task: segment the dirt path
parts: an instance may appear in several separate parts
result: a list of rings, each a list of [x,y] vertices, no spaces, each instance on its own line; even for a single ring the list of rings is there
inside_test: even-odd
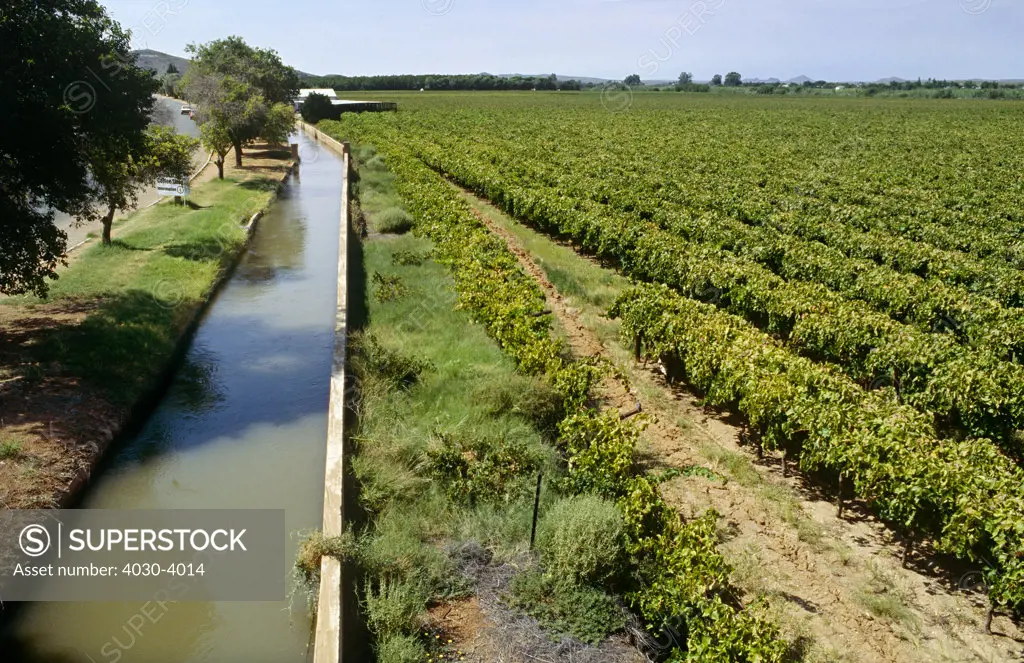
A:
[[[885,527],[867,514],[849,508],[844,519],[837,518],[835,505],[818,497],[815,488],[798,477],[783,477],[779,460],[768,458],[761,462],[739,444],[741,428],[721,415],[705,412],[692,392],[666,386],[657,368],[637,365],[619,348],[603,341],[585,321],[604,314],[587,302],[559,293],[521,241],[495,220],[502,212],[486,204],[489,213],[476,216],[507,243],[526,271],[539,283],[574,352],[579,356],[602,356],[618,363],[633,387],[614,377],[606,378],[599,395],[605,405],[628,413],[640,403],[649,420],[641,462],[652,468],[678,467],[684,475],[663,485],[664,497],[687,517],[714,508],[722,515],[722,552],[735,569],[734,579],[748,601],[764,594],[788,637],[808,661],[857,661],[866,663],[960,661],[1024,661],[1024,633],[1006,617],[997,617],[993,627],[1000,635],[985,634],[986,597],[961,590],[943,574],[901,567],[902,550]],[[913,559],[925,570],[929,560]],[[463,192],[475,205],[483,202]]]

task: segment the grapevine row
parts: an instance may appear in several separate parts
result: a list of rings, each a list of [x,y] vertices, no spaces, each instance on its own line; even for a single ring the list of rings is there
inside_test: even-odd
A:
[[[700,165],[704,178],[697,187],[685,177],[695,169],[680,170],[678,166],[654,155],[671,152],[672,134],[652,139],[664,147],[653,154],[641,136],[644,126],[632,123],[609,148],[590,139],[567,144],[567,133],[592,130],[592,117],[570,124],[554,120],[551,127],[527,117],[527,126],[517,126],[520,117],[501,115],[497,121],[483,114],[469,116],[469,123],[431,115],[431,123],[444,122],[445,131],[434,130],[429,137],[438,142],[446,132],[460,149],[483,134],[480,147],[515,160],[534,159],[558,173],[591,174],[594,193],[630,206],[643,191],[655,202],[666,200],[684,204],[690,209],[762,225],[792,218],[812,227],[840,218],[848,231],[882,240],[883,257],[892,253],[885,249],[895,241],[898,260],[892,266],[931,270],[927,274],[954,279],[955,283],[981,288],[991,296],[1005,296],[1007,302],[1024,303],[1024,284],[1015,268],[1024,267],[1024,248],[1019,231],[1019,217],[1009,201],[1000,205],[989,195],[981,196],[961,179],[927,190],[928,197],[901,204],[894,191],[906,196],[912,189],[909,182],[850,183],[832,180],[830,172],[822,183],[807,182],[805,162],[795,171],[785,162],[770,164],[771,177],[763,179],[763,171],[744,172],[746,164],[734,163],[714,181],[706,181],[721,154],[705,154],[713,163]],[[422,132],[422,120],[401,122],[403,134]],[[977,259],[958,253],[965,250],[974,252]],[[564,149],[550,149],[554,140]],[[920,184],[931,182],[922,175]],[[604,126],[602,132],[617,128]]]
[[[677,616],[686,619],[686,638],[686,660],[717,661],[782,661],[787,648],[776,627],[737,607],[728,581],[729,569],[716,549],[715,513],[686,522],[661,499],[655,483],[634,470],[633,453],[640,432],[634,423],[619,420],[617,412],[602,414],[587,406],[590,385],[596,376],[592,365],[565,359],[562,344],[551,339],[551,320],[543,315],[543,292],[523,271],[502,241],[490,233],[473,215],[466,204],[441,177],[399,148],[380,145],[391,170],[397,175],[396,186],[416,219],[416,230],[433,240],[438,260],[452,269],[460,302],[526,373],[544,375],[564,396],[569,414],[558,427],[569,467],[569,480],[580,491],[601,493],[616,500],[623,513],[628,538],[627,549],[640,585],[629,597],[634,608],[656,630]],[[321,126],[326,131],[340,136],[340,126],[326,121]]]
[[[990,555],[989,579],[992,602],[1020,610],[1024,605],[1024,472],[983,442],[934,440],[928,420],[911,408],[899,405],[877,392],[865,392],[836,372],[793,354],[743,320],[704,303],[684,298],[661,285],[642,285],[622,295],[611,312],[623,321],[623,334],[640,340],[645,356],[668,361],[689,382],[706,393],[708,402],[738,408],[758,430],[768,447],[782,447],[798,455],[802,469],[827,470],[852,483],[853,488],[879,516],[903,529],[934,536],[937,548],[971,560]]]
[[[808,241],[780,233],[780,227],[751,226],[738,221],[716,217],[695,217],[679,206],[664,203],[659,207],[648,207],[637,197],[630,202],[617,205],[621,212],[635,211],[643,218],[651,218],[660,226],[693,241],[712,245],[757,262],[785,279],[821,283],[848,298],[861,300],[896,320],[914,323],[922,330],[950,333],[961,343],[992,354],[996,360],[1024,360],[1024,311],[1005,308],[995,301],[959,285],[949,285],[936,278],[924,279],[913,274],[903,274],[865,259],[849,258],[840,251],[815,241]],[[462,150],[474,154],[477,169],[490,162],[507,177],[514,175],[517,183],[529,182],[534,188],[544,188],[544,179],[538,181],[532,164],[492,157],[481,162],[474,148]],[[548,178],[553,188],[596,201],[601,194],[590,179],[556,176]],[[430,146],[419,146],[417,151],[434,153]]]
[[[1014,457],[1022,453],[1014,432],[1024,426],[1024,368],[963,347],[947,335],[929,334],[896,322],[858,302],[847,300],[819,284],[788,282],[759,265],[746,262],[729,253],[687,241],[635,216],[614,214],[603,205],[584,200],[559,197],[549,190],[509,183],[501,172],[479,170],[473,165],[430,149],[422,154],[427,163],[501,206],[510,214],[542,229],[572,239],[585,251],[619,265],[626,275],[646,281],[665,283],[687,296],[714,302],[785,338],[794,348],[811,357],[834,362],[861,384],[892,384],[906,402],[934,416],[936,425],[943,430],[961,429],[972,435],[991,436]]]

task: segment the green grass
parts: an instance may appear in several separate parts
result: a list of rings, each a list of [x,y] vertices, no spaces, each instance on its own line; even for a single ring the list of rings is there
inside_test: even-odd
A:
[[[502,463],[503,453],[515,448],[535,460],[549,478],[558,475],[556,452],[545,442],[545,422],[553,418],[552,393],[537,381],[517,374],[513,364],[466,312],[457,309],[453,283],[445,268],[430,260],[406,261],[407,255],[425,256],[431,246],[427,240],[410,235],[372,240],[362,244],[365,275],[372,275],[366,299],[367,313],[361,329],[353,333],[351,363],[359,385],[358,420],[352,466],[359,487],[361,507],[368,513],[367,527],[359,537],[359,564],[371,582],[361,592],[368,624],[378,637],[378,651],[383,658],[400,660],[417,649],[422,614],[429,603],[461,596],[470,591],[445,547],[471,541],[490,549],[497,560],[512,559],[528,550],[536,472]],[[468,457],[468,475],[477,478],[462,492],[443,477],[445,459],[459,461]],[[405,288],[386,297],[372,296],[380,283],[403,283]],[[445,444],[466,444],[476,452],[445,452]],[[550,504],[557,495],[547,488],[543,504]]]
[[[209,181],[196,187],[193,198],[203,209],[193,209],[166,203],[138,211],[117,229],[111,246],[94,245],[84,250],[81,256],[59,275],[46,301],[33,297],[13,297],[3,304],[33,309],[45,304],[59,311],[88,310],[88,316],[81,325],[56,325],[25,346],[25,362],[58,367],[63,374],[81,378],[102,389],[114,404],[128,408],[151,385],[170,357],[184,329],[207,297],[220,273],[245,243],[245,233],[241,225],[256,211],[267,206],[277,185],[277,179],[255,175],[241,182],[231,179]]]
[[[550,281],[561,294],[578,299],[603,312],[610,307],[619,294],[629,287],[629,281],[612,270],[602,268],[577,254],[572,248],[560,245],[532,230],[516,222],[489,204],[471,195],[466,195],[466,201],[477,211],[490,221],[513,234],[544,271]]]
[[[20,457],[22,450],[22,445],[19,441],[13,440],[5,440],[0,443],[0,460],[12,460]]]

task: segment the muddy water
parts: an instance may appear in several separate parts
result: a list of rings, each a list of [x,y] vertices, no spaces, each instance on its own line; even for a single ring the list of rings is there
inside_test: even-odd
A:
[[[318,527],[321,517],[328,395],[333,342],[341,181],[341,162],[328,151],[315,152],[301,135],[303,162],[298,175],[289,179],[280,199],[261,221],[250,250],[210,309],[167,396],[138,435],[123,447],[90,490],[82,508],[124,509],[285,508],[289,535],[287,561],[295,560],[296,531]],[[124,626],[140,609],[140,604],[34,604],[22,611],[13,626],[14,642],[0,643],[0,660],[72,663],[285,663],[306,661],[311,622],[302,595],[277,603],[173,603],[135,633]],[[290,567],[265,570],[290,576]]]

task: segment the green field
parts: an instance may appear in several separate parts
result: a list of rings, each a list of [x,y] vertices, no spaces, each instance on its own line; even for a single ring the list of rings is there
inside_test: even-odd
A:
[[[401,104],[397,114],[347,116],[325,128],[337,136],[378,147],[396,172],[430,170],[496,204],[510,215],[599,259],[639,283],[613,309],[631,343],[703,394],[707,402],[744,414],[755,442],[784,452],[831,489],[849,490],[903,536],[986,566],[993,605],[1019,608],[1024,600],[1024,473],[1021,468],[1024,420],[1024,242],[1024,186],[1016,175],[1024,164],[1024,107],[1007,101],[772,98],[750,96],[642,94],[614,101],[595,93],[410,94],[375,95]],[[412,199],[436,195],[422,182],[407,195]]]

